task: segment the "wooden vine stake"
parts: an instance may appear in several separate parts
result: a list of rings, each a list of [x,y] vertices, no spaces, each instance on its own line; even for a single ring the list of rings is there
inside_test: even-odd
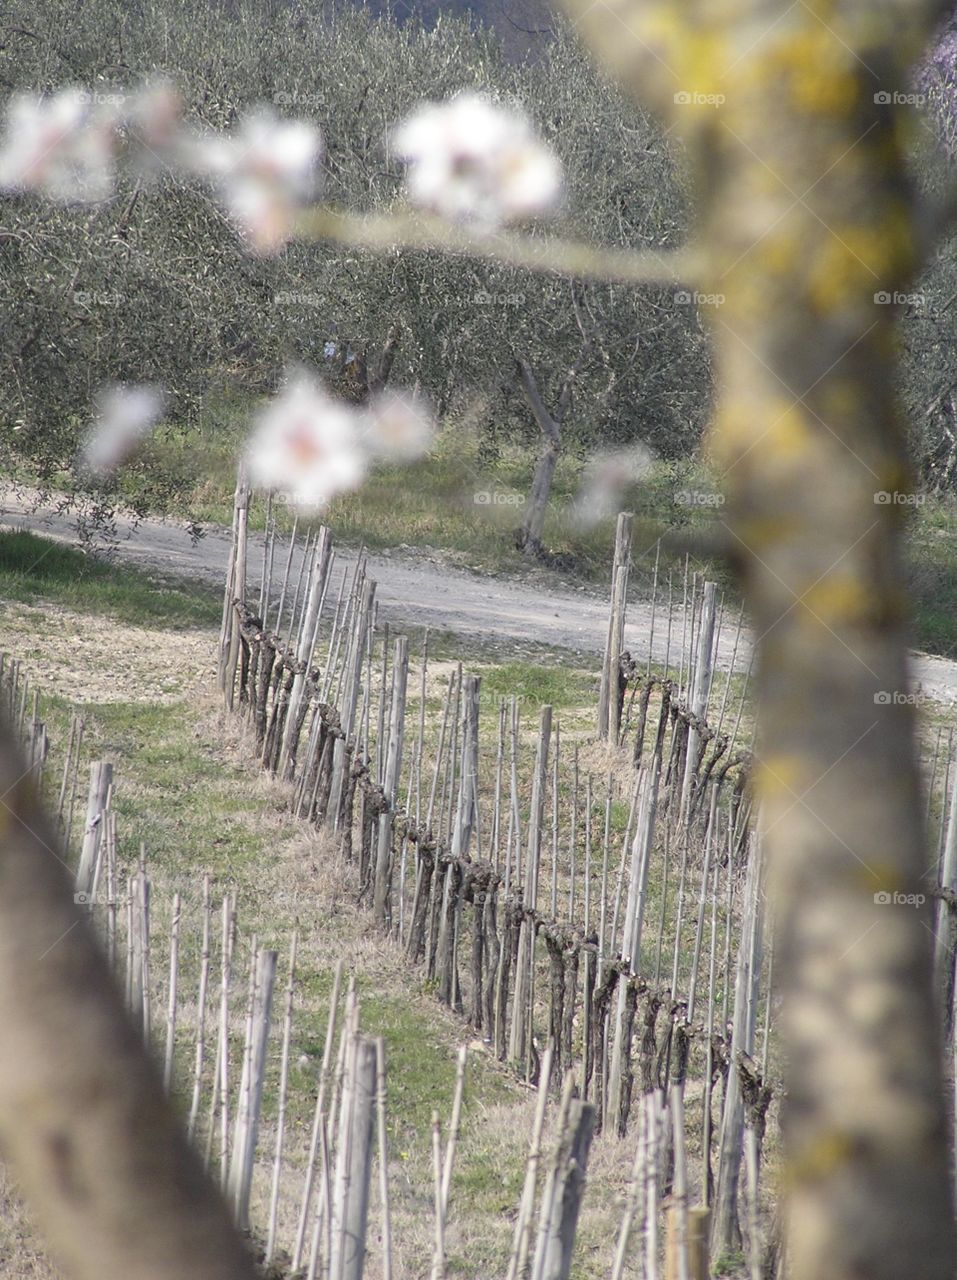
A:
[[[631,550],[633,515],[623,512],[618,515],[612,575],[612,595],[599,698],[598,730],[599,736],[615,746],[619,741],[621,701],[619,695],[620,661],[624,646],[624,632]]]
[[[537,1244],[531,1271],[531,1280],[570,1280],[572,1254],[584,1189],[588,1156],[595,1125],[596,1111],[592,1104],[571,1097],[574,1085],[573,1072],[569,1072],[565,1080],[556,1149],[542,1196]]]
[[[251,1023],[240,1091],[228,1185],[228,1192],[239,1227],[244,1230],[249,1226],[249,1204],[264,1084],[265,1062],[278,952],[262,949],[256,955],[251,1010]]]
[[[341,1098],[332,1211],[332,1233],[330,1267],[330,1280],[362,1280],[366,1249],[366,1233],[373,1154],[373,1126],[377,1089],[377,1047],[374,1039],[356,1034],[347,1047],[344,1085]]]

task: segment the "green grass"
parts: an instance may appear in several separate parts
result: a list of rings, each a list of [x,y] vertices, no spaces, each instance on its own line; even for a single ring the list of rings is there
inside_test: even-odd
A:
[[[557,709],[580,707],[593,701],[595,696],[594,687],[597,679],[579,670],[546,666],[535,663],[508,661],[481,671],[482,681],[481,694],[483,701],[497,708],[500,697],[516,697],[523,712],[537,712],[541,706],[548,704]],[[492,711],[486,710],[486,718],[492,719]]]
[[[221,603],[216,591],[194,582],[165,575],[147,575],[103,561],[67,545],[26,532],[0,531],[0,600],[26,602],[46,601],[90,614],[108,616],[125,623],[162,626],[168,629],[216,625],[221,617]]]

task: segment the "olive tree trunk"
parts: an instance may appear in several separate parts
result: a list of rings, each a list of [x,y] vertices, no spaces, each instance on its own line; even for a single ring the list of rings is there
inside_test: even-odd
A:
[[[545,518],[555,471],[561,450],[561,426],[568,405],[564,390],[555,415],[550,414],[544,403],[534,374],[526,361],[520,359],[518,366],[520,380],[528,402],[542,435],[542,447],[534,470],[532,483],[521,529],[518,536],[518,545],[527,555],[536,556],[541,552]]]

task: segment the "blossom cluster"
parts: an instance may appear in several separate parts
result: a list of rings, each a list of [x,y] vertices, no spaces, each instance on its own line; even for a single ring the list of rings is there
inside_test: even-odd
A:
[[[65,88],[49,96],[19,94],[9,101],[0,142],[0,194],[36,193],[62,203],[104,201],[112,196],[121,162],[144,176],[167,169],[207,183],[253,254],[275,255],[293,238],[300,213],[320,196],[324,142],[319,126],[307,120],[281,118],[265,106],[243,115],[230,132],[199,132],[186,123],[183,97],[170,85],[161,81],[131,93]],[[562,194],[560,163],[520,111],[500,106],[478,93],[464,93],[443,104],[424,104],[395,128],[389,141],[407,167],[406,193],[411,203],[440,216],[487,230],[552,209]],[[290,374],[280,392],[258,417],[247,448],[251,477],[259,485],[283,493],[297,508],[318,510],[338,494],[356,488],[375,459],[410,460],[427,450],[432,432],[432,416],[421,399],[386,390],[361,407],[334,398],[311,372],[300,370]],[[99,398],[95,419],[78,461],[84,472],[102,481],[111,476],[163,416],[163,394],[157,387],[120,385],[107,388]]]
[[[47,97],[20,93],[9,101],[0,149],[0,193],[37,192],[60,202],[98,202],[112,195],[121,158],[148,172],[166,167],[208,183],[253,253],[277,254],[293,238],[298,214],[321,195],[322,133],[313,121],[279,118],[270,107],[259,107],[243,115],[231,131],[198,133],[185,124],[183,99],[173,87],[163,82],[129,93],[65,88]],[[551,210],[562,191],[561,167],[555,154],[537,136],[527,116],[476,93],[463,93],[442,104],[424,104],[392,131],[392,149],[407,165],[406,195],[413,204],[451,220],[470,222],[485,230]]]
[[[354,405],[331,396],[317,377],[302,368],[291,373],[279,393],[262,412],[248,443],[247,456],[250,478],[255,485],[282,493],[292,505],[305,512],[320,510],[339,494],[357,489],[371,464],[377,460],[409,462],[427,451],[432,437],[432,416],[422,399],[387,390],[374,395],[366,405]]]
[[[433,436],[433,417],[425,399],[388,389],[371,396],[366,404],[354,405],[331,394],[316,375],[304,368],[289,372],[281,389],[259,413],[245,448],[250,478],[257,487],[277,492],[302,513],[317,513],[338,495],[356,489],[376,461],[409,462],[427,452]],[[96,414],[79,457],[80,471],[98,481],[106,481],[130,456],[161,419],[164,405],[163,390],[154,386],[116,384],[99,393]]]

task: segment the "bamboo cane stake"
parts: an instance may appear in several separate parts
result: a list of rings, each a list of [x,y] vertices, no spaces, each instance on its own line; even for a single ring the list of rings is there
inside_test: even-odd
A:
[[[694,1021],[698,975],[707,904],[708,892],[712,860],[716,841],[717,803],[718,797],[717,788],[713,786],[710,800],[708,821],[705,836],[705,845],[692,964],[689,986],[687,1019],[690,1023]]]
[[[164,1060],[164,1086],[167,1093],[171,1092],[177,1013],[177,997],[180,919],[181,915],[181,897],[178,892],[174,894],[171,927],[170,959],[169,964],[169,989],[167,1011],[167,1029]]]
[[[386,749],[386,728],[389,722],[389,673],[388,652],[390,635],[388,621],[383,627],[382,656],[382,668],[380,681],[376,744],[377,744],[376,780],[381,787],[384,780]]]
[[[440,832],[444,832],[445,842],[451,844],[453,820],[453,799],[455,792],[459,747],[460,718],[464,688],[463,668],[461,662],[458,664],[454,706],[451,724],[452,733],[447,765],[447,771],[442,792],[442,805],[438,825]]]
[[[648,1280],[657,1280],[658,1274],[658,1164],[661,1145],[659,1136],[660,1090],[655,1090],[645,1096],[644,1102],[648,1113],[647,1127],[648,1147],[646,1166],[645,1219],[645,1275]]]
[[[74,753],[79,718],[75,712],[71,715],[70,730],[63,767],[56,811],[56,822],[59,829],[63,830],[63,815]]]
[[[513,870],[516,883],[520,885],[522,881],[522,831],[520,811],[519,768],[520,737],[519,728],[519,714],[517,698],[513,695],[511,699],[510,750],[510,821],[512,825],[509,846],[509,867]],[[507,896],[510,886],[508,869],[507,867],[505,890]]]
[[[64,838],[65,846],[68,851],[72,848],[73,838],[74,817],[79,781],[80,756],[86,722],[81,717],[79,722],[74,761],[72,769],[72,782],[70,790],[70,799],[65,827]]]
[[[316,1280],[321,1257],[323,1276],[328,1276],[331,1259],[332,1209],[332,1189],[331,1166],[328,1126],[324,1113],[320,1118],[319,1158],[320,1162],[319,1204],[315,1218],[310,1250],[310,1258],[306,1274],[307,1280]]]
[[[669,902],[669,896],[671,865],[671,825],[665,822],[663,834],[663,868],[661,902],[657,932],[654,984],[656,988],[660,985],[666,919]]]
[[[224,1191],[228,1174],[229,1139],[229,993],[235,932],[235,908],[232,895],[227,893],[223,900],[222,920],[223,928],[221,971],[218,1084],[220,1111],[220,1179]],[[213,1131],[211,1116],[210,1133],[210,1142],[212,1141]],[[214,1092],[213,1109],[217,1104],[217,1097]]]
[[[351,1050],[348,1055],[347,1087],[343,1091],[340,1113],[339,1142],[337,1153],[330,1274],[331,1280],[362,1280],[372,1161],[373,1127],[377,1074],[377,1053],[375,1041],[353,1034]]]
[[[568,906],[568,920],[574,920],[576,897],[577,845],[578,835],[578,803],[579,769],[578,746],[576,743],[573,753],[572,781],[571,822],[569,846],[569,883]]]
[[[112,812],[113,786],[112,781],[107,789],[100,825],[100,845],[95,859],[92,883],[90,887],[88,909],[91,914],[98,902],[100,882],[104,863],[116,856],[113,844],[116,829],[115,818]]]
[[[619,1229],[610,1280],[622,1280],[631,1235],[635,1220],[639,1215],[639,1210],[645,1186],[645,1176],[648,1112],[644,1103],[640,1110],[636,1147],[625,1197],[625,1206]]]
[[[367,637],[363,615],[359,611],[359,604],[368,583],[366,559],[363,549],[355,567],[346,601],[335,658],[330,671],[330,699],[334,705],[338,705],[346,690],[350,690],[350,702],[357,698],[361,679],[362,655]],[[370,599],[368,624],[374,634],[377,618],[377,608],[374,599]],[[344,663],[339,667],[339,656],[343,637],[346,643]]]
[[[191,1140],[195,1136],[201,1098],[205,1050],[206,1008],[210,969],[211,898],[211,881],[209,873],[205,873],[203,879],[202,904],[202,932],[199,987],[197,1002],[196,1042],[194,1064],[192,1093],[187,1130]]]
[[[468,1045],[461,1045],[458,1053],[456,1077],[450,1125],[443,1165],[441,1188],[441,1203],[443,1222],[447,1217],[453,1166],[460,1126],[462,1105],[466,1073]]]
[[[404,737],[408,667],[408,642],[406,637],[400,636],[396,639],[392,678],[393,685],[387,750],[383,753],[385,763],[382,775],[383,792],[387,807],[379,816],[377,853],[375,858],[373,905],[374,918],[383,927],[391,927],[392,908],[391,903],[393,826],[399,786]]]
[[[760,842],[754,841],[751,850],[736,973],[732,1043],[736,1050],[753,1056],[756,1016],[756,1001],[761,970],[762,932],[763,928],[762,861]],[[719,1168],[715,1198],[715,1211],[712,1232],[712,1248],[719,1254],[729,1251],[736,1233],[737,1195],[741,1159],[744,1110],[739,1076],[733,1065],[728,1074],[727,1091],[722,1119],[719,1153]]]
[[[556,1144],[546,1175],[539,1206],[539,1216],[535,1247],[529,1280],[541,1280],[548,1240],[553,1190],[563,1155],[562,1148],[575,1086],[574,1073],[569,1069],[564,1075],[555,1126]]]
[[[499,704],[498,733],[496,753],[495,776],[493,799],[493,813],[490,837],[490,848],[493,865],[497,874],[500,868],[501,811],[504,769],[506,726],[506,701],[502,697]]]
[[[592,775],[588,774],[586,780],[585,840],[585,850],[583,874],[584,880],[584,922],[585,936],[589,937],[591,933],[591,864],[592,842],[593,788]]]
[[[301,1264],[312,1194],[315,1165],[323,1119],[335,1034],[343,969],[343,961],[337,963],[334,973],[322,1060],[319,1074],[317,1098],[297,1231],[292,1258],[292,1271],[298,1270]]]
[[[553,756],[552,773],[552,866],[550,912],[552,920],[558,919],[558,872],[559,850],[559,807],[560,803],[559,784],[560,742],[560,726],[556,722],[555,731],[555,748]]]
[[[76,891],[81,894],[91,895],[102,834],[103,821],[109,789],[112,784],[113,772],[112,764],[107,761],[96,761],[91,766],[86,822],[79,866],[76,877]]]
[[[126,952],[125,985],[126,1006],[132,1016],[134,1013],[133,995],[134,985],[134,890],[134,882],[132,878],[127,882],[126,903]]]
[[[110,855],[107,862],[107,953],[111,972],[115,972],[117,960],[117,877],[115,832],[111,832]],[[115,822],[111,815],[111,825]]]
[[[275,1255],[278,1214],[287,1104],[290,1049],[292,1029],[298,938],[298,931],[294,931],[291,941],[283,1026],[275,1149],[274,1154],[265,1263],[270,1263]]]
[[[536,1102],[529,1153],[518,1214],[516,1218],[513,1246],[505,1280],[516,1280],[524,1274],[528,1258],[530,1239],[531,1216],[533,1211],[539,1166],[542,1158],[542,1137],[548,1097],[547,1088],[540,1084]],[[553,1048],[550,1042],[544,1053],[540,1081],[550,1079]]]
[[[276,632],[281,635],[282,620],[297,536],[299,518],[297,513],[294,518],[285,565],[277,610]],[[264,629],[266,629],[268,619],[264,618]]]
[[[684,1101],[683,1084],[673,1083],[670,1092],[670,1113],[672,1126],[674,1161],[674,1174],[671,1206],[669,1216],[669,1249],[675,1265],[669,1266],[667,1280],[689,1280],[687,1203],[688,1199],[686,1165]]]
[[[278,954],[275,950],[260,949],[255,956],[255,977],[253,985],[246,1087],[241,1093],[241,1104],[236,1123],[236,1137],[230,1181],[237,1222],[242,1230],[249,1228],[249,1209],[260,1118],[265,1080],[265,1065]]]
[[[751,1124],[746,1123],[744,1133],[744,1148],[746,1179],[746,1198],[748,1221],[748,1260],[750,1280],[763,1280],[763,1246],[760,1229],[759,1186],[759,1158],[757,1134]]]
[[[430,629],[426,627],[423,634],[421,667],[418,730],[414,756],[415,796],[415,820],[417,825],[421,823],[422,805],[422,769],[426,723],[429,644]]]
[[[698,640],[690,709],[696,721],[703,723],[706,719],[713,675],[713,651],[715,635],[716,583],[706,582],[701,606]],[[695,772],[698,751],[701,739],[699,730],[693,723],[689,730],[685,761],[685,769],[681,792],[680,813],[687,820]]]
[[[385,1049],[385,1040],[379,1036],[376,1040],[377,1089],[376,1094],[377,1138],[379,1157],[379,1192],[381,1219],[383,1280],[392,1280],[393,1267],[392,1252],[392,1236],[388,1165],[388,1143],[386,1117],[386,1091],[387,1083]]]
[[[705,1050],[705,1069],[703,1099],[702,1140],[702,1202],[706,1208],[711,1202],[711,1148],[712,1126],[713,1051],[717,939],[717,911],[720,863],[715,859],[711,920],[711,942],[709,964],[708,1008],[707,1012]],[[729,864],[728,873],[729,879],[731,870]]]
[[[445,1269],[444,1216],[442,1197],[442,1174],[441,1133],[438,1112],[433,1110],[431,1122],[433,1168],[434,1204],[435,1228],[433,1258],[431,1274],[432,1280],[443,1280]]]
[[[649,629],[648,654],[646,668],[646,676],[650,678],[654,644],[657,599],[659,578],[659,568],[661,545],[660,537],[656,542],[656,550],[653,577],[650,624]]]

